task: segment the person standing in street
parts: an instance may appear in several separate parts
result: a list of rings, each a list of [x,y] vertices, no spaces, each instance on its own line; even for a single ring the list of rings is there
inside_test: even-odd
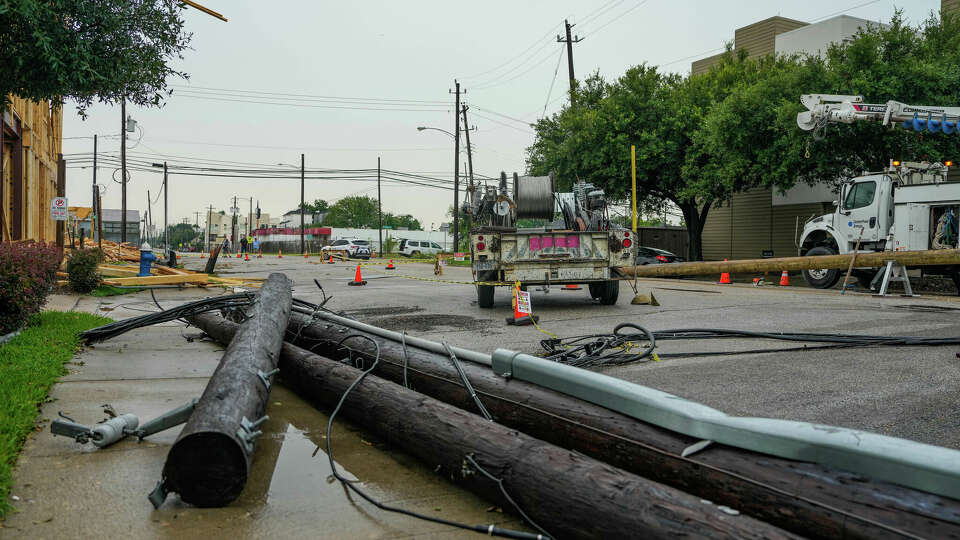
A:
[[[241,253],[246,253],[248,245],[247,238],[248,237],[244,236],[241,239],[240,243]]]
[[[259,237],[253,237],[253,243],[252,241],[253,250],[255,253],[259,253],[260,247],[260,242],[258,238]]]

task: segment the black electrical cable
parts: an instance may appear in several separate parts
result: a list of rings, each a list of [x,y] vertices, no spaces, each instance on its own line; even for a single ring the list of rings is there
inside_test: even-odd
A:
[[[458,359],[446,342],[441,342],[450,359],[458,373],[463,383],[465,388],[470,396],[474,401],[484,418],[489,421],[493,421],[493,417],[488,411],[479,398],[476,392],[462,368]]]
[[[492,524],[486,525],[470,525],[423,514],[402,508],[390,506],[373,498],[355,485],[352,481],[342,476],[337,469],[332,449],[332,428],[334,420],[351,392],[370,373],[375,369],[380,361],[380,350],[379,343],[368,336],[357,334],[351,334],[341,339],[340,344],[349,339],[354,338],[364,339],[373,343],[376,349],[376,355],[371,365],[360,374],[346,389],[329,417],[326,433],[326,451],[333,476],[343,485],[371,504],[382,510],[398,513],[423,520],[494,536],[530,540],[543,540],[547,538],[542,534],[535,534],[499,528]]]

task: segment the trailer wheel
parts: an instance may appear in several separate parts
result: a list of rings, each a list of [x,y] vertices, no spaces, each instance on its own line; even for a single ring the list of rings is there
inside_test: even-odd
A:
[[[840,278],[840,271],[836,269],[806,269],[801,272],[806,282],[813,287],[821,289],[827,289],[833,287]],[[837,251],[829,247],[823,246],[819,246],[811,249],[805,253],[805,256],[832,255],[837,254]]]
[[[494,291],[495,287],[490,285],[478,285],[477,290],[478,306],[481,308],[492,308],[494,304]]]
[[[595,300],[600,300],[602,293],[602,288],[604,284],[595,282],[589,282],[588,287],[589,293],[591,298]]]
[[[611,280],[598,284],[601,291],[601,294],[599,300],[602,305],[613,305],[617,303],[619,292],[619,281],[615,280]]]

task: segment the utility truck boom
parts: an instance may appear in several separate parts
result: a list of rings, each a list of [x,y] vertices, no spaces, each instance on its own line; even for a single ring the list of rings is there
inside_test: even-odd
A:
[[[941,132],[947,134],[960,133],[957,128],[960,121],[960,107],[951,107],[920,105],[911,105],[892,100],[884,104],[873,104],[863,103],[863,96],[822,94],[810,94],[801,96],[801,102],[809,111],[798,113],[797,120],[798,126],[805,131],[821,129],[829,123],[842,123],[849,124],[859,121],[870,121],[888,125],[899,123],[902,128],[935,133]]]

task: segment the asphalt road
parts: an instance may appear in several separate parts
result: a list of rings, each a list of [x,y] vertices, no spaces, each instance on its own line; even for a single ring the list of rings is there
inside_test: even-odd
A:
[[[960,347],[888,347],[755,354],[698,356],[601,369],[608,374],[698,401],[732,414],[810,421],[866,430],[960,449]],[[815,290],[803,287],[722,285],[690,280],[656,279],[639,281],[639,292],[655,294],[661,306],[631,305],[631,284],[622,281],[619,304],[603,307],[590,299],[587,290],[569,291],[551,287],[548,293],[531,287],[533,311],[540,316],[540,328],[561,336],[608,332],[620,322],[633,322],[654,330],[685,328],[722,328],[774,332],[782,331],[879,335],[960,336],[960,303],[956,297],[933,296],[876,298],[863,293]],[[433,276],[432,266],[397,259],[398,270],[388,272],[378,263],[363,268],[366,287],[349,287],[357,266],[351,263],[325,264],[318,259],[264,257],[247,262],[229,258],[218,264],[219,274],[266,275],[272,271],[284,271],[295,281],[295,295],[316,301],[324,296],[312,280],[316,279],[332,299],[326,306],[372,324],[486,352],[502,347],[532,353],[541,353],[540,340],[549,337],[532,327],[507,326],[503,319],[512,313],[508,288],[497,288],[494,309],[479,309],[473,285],[431,280],[471,281],[469,268],[446,266],[441,277]],[[687,352],[738,351],[785,347],[793,344],[757,340],[729,339],[725,340],[660,342],[656,350],[665,356]],[[186,259],[188,266],[199,266],[200,260]]]

